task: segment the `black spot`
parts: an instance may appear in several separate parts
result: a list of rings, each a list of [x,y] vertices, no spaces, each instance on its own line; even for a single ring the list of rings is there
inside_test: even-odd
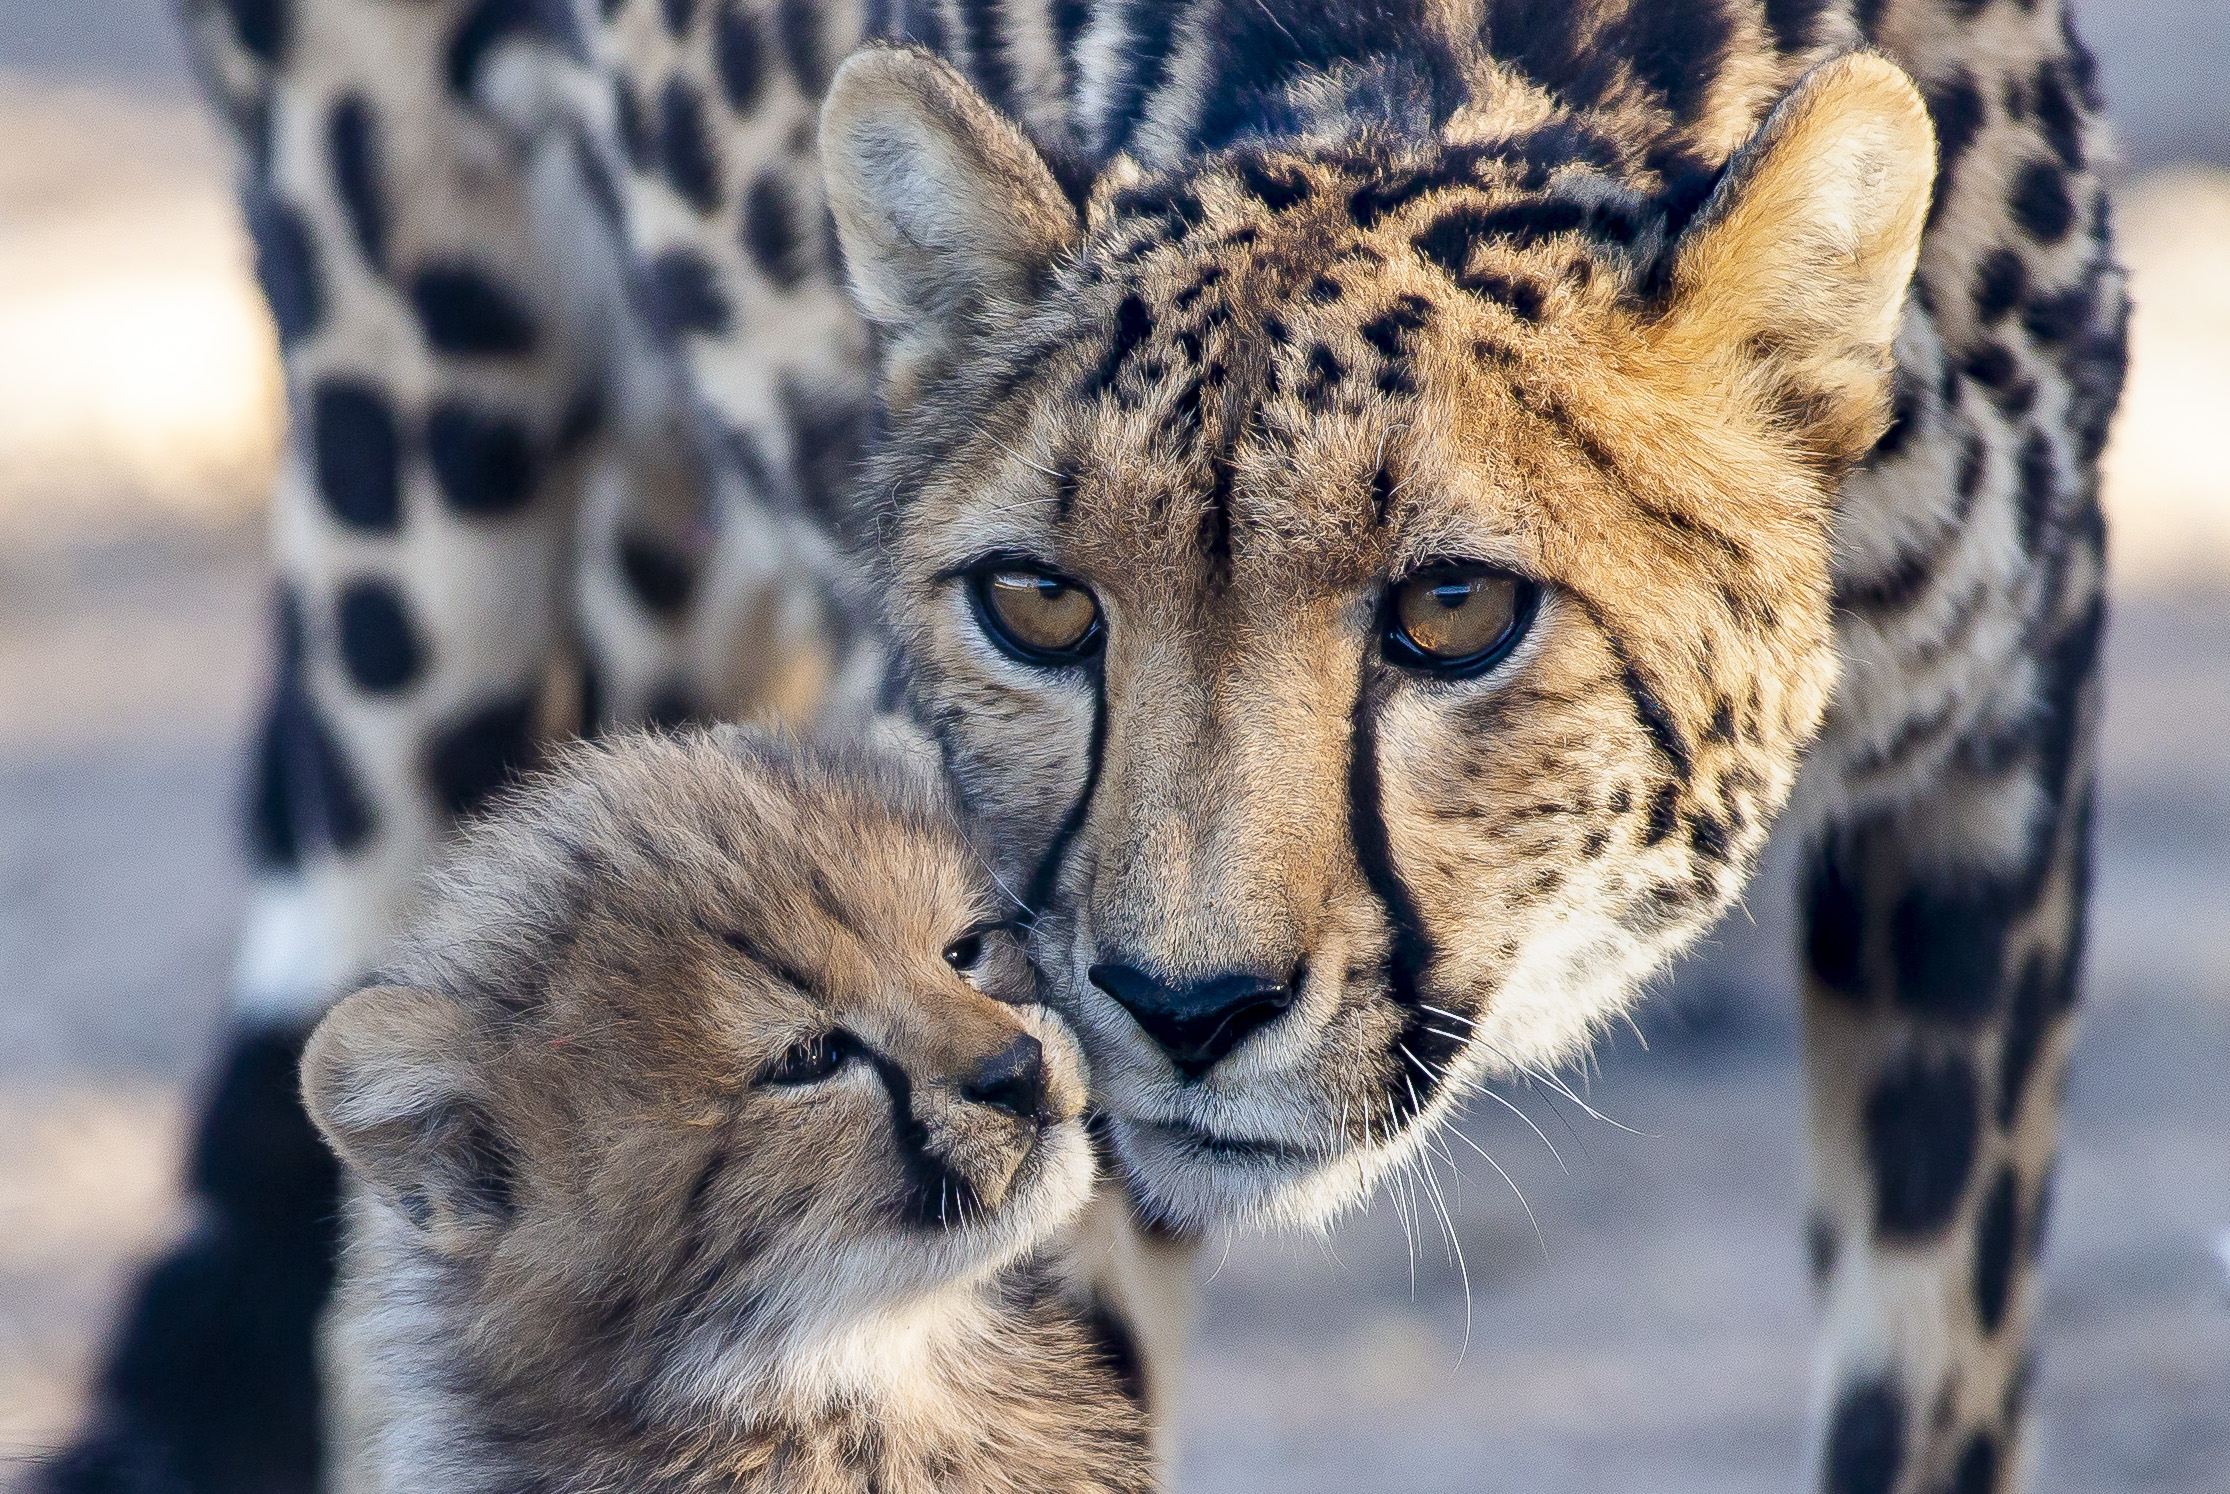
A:
[[[781,408],[789,428],[796,499],[808,515],[840,535],[847,533],[852,517],[853,474],[867,442],[872,405],[849,394],[819,389],[785,376],[777,387]]]
[[[688,557],[648,537],[632,534],[622,536],[618,543],[618,556],[623,577],[633,595],[644,609],[660,617],[674,617],[686,607],[697,579],[696,568]]]
[[[1766,0],[1764,18],[1778,48],[1783,51],[1801,51],[1810,45],[1819,19],[1828,9],[1833,0]]]
[[[483,59],[496,46],[513,35],[556,44],[579,60],[586,60],[585,49],[575,27],[570,5],[563,0],[483,0],[463,18],[452,38],[443,68],[449,88],[461,96],[470,95]]]
[[[1384,312],[1362,324],[1358,332],[1384,359],[1392,360],[1406,355],[1410,335],[1424,327],[1430,316],[1430,302],[1410,294],[1400,298]]]
[[[1016,112],[1013,68],[1007,55],[998,0],[957,0],[966,46],[966,72],[978,91],[996,109],[1011,116]]]
[[[684,246],[665,250],[645,266],[637,286],[645,320],[659,336],[671,341],[685,333],[725,334],[732,326],[732,311],[712,265],[694,250]]]
[[[739,116],[752,112],[760,98],[765,85],[765,41],[758,18],[749,7],[734,0],[724,0],[715,30],[715,63],[728,107]]]
[[[644,727],[654,730],[674,730],[693,724],[701,724],[705,719],[688,686],[678,682],[668,682],[653,691],[646,703],[641,721]]]
[[[2040,953],[2033,954],[2025,964],[2009,1005],[2002,1041],[1998,1089],[1997,1117],[2000,1128],[2011,1130],[2053,1020],[2059,1015],[2064,1000],[2059,988],[2066,977]]]
[[[319,489],[329,512],[346,527],[377,533],[396,533],[401,524],[398,432],[392,409],[378,389],[356,382],[330,379],[315,385],[310,400],[311,439]]]
[[[1723,864],[1729,861],[1734,853],[1730,828],[1717,817],[1707,812],[1698,812],[1689,819],[1690,846],[1695,855],[1707,860]]]
[[[366,263],[376,270],[384,266],[388,214],[379,183],[379,159],[375,123],[369,104],[361,96],[350,94],[336,101],[328,117],[327,141],[331,173],[347,219]]]
[[[292,346],[315,331],[323,316],[324,298],[315,249],[305,221],[295,209],[266,188],[250,189],[243,206],[253,245],[256,274],[284,346]]]
[[[274,620],[277,642],[274,681],[253,755],[248,822],[250,848],[260,865],[290,869],[315,852],[349,854],[361,848],[373,833],[375,819],[352,766],[307,687],[305,630],[299,601],[291,590],[279,591]]]
[[[1891,923],[1898,1003],[1918,1015],[1963,1026],[1980,1022],[1996,1010],[2002,986],[2005,943],[2018,910],[2013,889],[1987,877],[1968,877],[1954,887],[1915,883],[1899,899]]]
[[[1311,190],[1306,176],[1290,165],[1266,163],[1257,158],[1248,158],[1238,165],[1238,179],[1243,189],[1259,200],[1273,213],[1281,212],[1306,198]]]
[[[2041,429],[2032,425],[2026,432],[2017,457],[2019,529],[2023,546],[2034,552],[2057,506],[2060,484],[2058,463],[2049,439]]]
[[[1668,783],[1659,786],[1652,794],[1646,806],[1643,840],[1644,846],[1655,846],[1670,838],[1679,825],[1678,805],[1679,793],[1677,786]]]
[[[1999,1452],[1996,1440],[1989,1431],[1976,1431],[1969,1440],[1954,1469],[1947,1494],[1996,1494],[1998,1486]]]
[[[1978,434],[1970,430],[1963,441],[1955,480],[1955,489],[1962,502],[1962,509],[1971,504],[1978,494],[1987,469],[1987,451]]]
[[[2074,227],[2076,207],[2069,191],[2064,168],[2050,161],[2034,161],[2021,171],[2009,193],[2008,204],[2014,218],[2024,231],[2040,243],[2048,246],[2060,243]]]
[[[1625,54],[1637,78],[1663,95],[1676,117],[1694,120],[1702,115],[1734,41],[1734,7],[1714,4],[1656,5],[1629,7],[1616,51]]]
[[[2016,1248],[2020,1240],[2018,1179],[2010,1168],[2001,1169],[1984,1204],[1977,1225],[1973,1288],[1978,1320],[1985,1336],[1994,1336],[2002,1324],[2012,1288]]]
[[[697,89],[686,79],[678,75],[669,79],[660,94],[658,140],[660,167],[670,187],[701,214],[710,214],[720,205],[719,163],[705,125],[703,103]]]
[[[615,122],[622,147],[630,164],[638,171],[647,172],[656,167],[658,152],[657,143],[639,97],[630,79],[623,74],[617,74],[613,81]]]
[[[412,301],[428,344],[436,352],[460,355],[523,355],[535,349],[538,331],[528,312],[513,295],[474,267],[450,265],[422,267],[412,285]]]
[[[1824,1289],[1832,1275],[1839,1251],[1838,1232],[1833,1218],[1823,1211],[1814,1211],[1808,1217],[1806,1227],[1806,1250],[1811,1279],[1816,1289]]]
[[[1986,116],[1986,101],[1972,73],[1961,66],[1924,88],[1924,98],[1935,126],[1938,150],[1938,166],[1930,212],[1931,223],[1948,205],[1951,186],[1957,166],[1982,129]]]
[[[460,514],[478,518],[497,518],[517,511],[533,497],[535,466],[530,440],[523,425],[514,417],[486,412],[456,401],[443,401],[428,413],[426,435],[427,451],[445,499]]]
[[[755,177],[746,195],[741,228],[743,243],[757,268],[779,288],[792,288],[803,276],[795,215],[785,181],[780,172],[770,167]]]
[[[240,45],[267,66],[277,66],[291,37],[291,21],[286,0],[224,0],[232,21],[234,34]]]
[[[1951,1222],[1974,1166],[1980,1123],[1978,1084],[1972,1067],[1965,1057],[1953,1054],[1936,1061],[1909,1054],[1888,1067],[1864,1105],[1867,1148],[1875,1183],[1875,1229],[1887,1240],[1914,1242],[1938,1234]]]
[[[1846,1389],[1838,1400],[1827,1430],[1823,1494],[1893,1494],[1904,1461],[1906,1405],[1895,1378],[1885,1375],[1877,1379],[1859,1382]]]
[[[393,583],[379,578],[361,578],[347,583],[339,593],[335,609],[339,654],[353,683],[369,694],[389,694],[404,689],[419,677],[425,665],[425,650],[412,623],[401,594]]]
[[[1977,345],[1967,353],[1962,366],[1967,375],[1988,390],[2001,391],[2015,384],[2020,375],[2020,365],[2011,350],[2001,342],[1986,340]]]
[[[1520,319],[1529,322],[1539,322],[1545,308],[1546,291],[1540,284],[1526,277],[1483,270],[1459,278],[1458,284],[1467,292],[1482,296],[1506,306]]]
[[[662,0],[662,10],[668,31],[677,40],[685,40],[694,20],[696,11],[695,0]]]
[[[437,802],[451,816],[463,816],[478,807],[533,760],[533,700],[522,698],[486,706],[444,729],[428,744],[424,774]]]
[[[1986,255],[1978,267],[1974,280],[1973,295],[1975,315],[1983,326],[1993,326],[2020,304],[2029,289],[2026,266],[2017,254],[2001,247]]]
[[[779,0],[776,12],[776,28],[786,61],[800,91],[810,100],[817,100],[826,91],[830,78],[830,67],[821,45],[818,14],[813,0]]]
[[[2082,135],[2082,115],[2059,66],[2048,61],[2038,67],[2035,86],[2038,119],[2046,140],[2064,167],[2071,171],[2082,171],[2087,164]]]
[[[2048,350],[2076,345],[2097,319],[2101,286],[2095,277],[2087,276],[2081,283],[2058,295],[2037,298],[2023,311],[2022,326],[2037,345]]]
[[[1321,398],[1329,394],[1345,377],[1346,367],[1327,345],[1319,342],[1312,344],[1305,362],[1306,376],[1304,394],[1311,398]]]
[[[1084,1317],[1083,1327],[1127,1398],[1141,1406],[1146,1405],[1146,1386],[1143,1363],[1130,1328],[1113,1308],[1095,1296],[1089,1311]]]
[[[1893,370],[1891,416],[1890,423],[1870,454],[1870,462],[1877,463],[1894,457],[1904,448],[1922,417],[1922,385],[1905,366],[1899,365]]]
[[[1084,391],[1085,395],[1113,390],[1123,364],[1151,333],[1153,322],[1142,298],[1135,292],[1126,296],[1117,308],[1114,340]]]
[[[1343,288],[1337,279],[1329,275],[1319,275],[1310,283],[1305,292],[1310,300],[1317,304],[1331,304],[1337,302],[1343,293]]]

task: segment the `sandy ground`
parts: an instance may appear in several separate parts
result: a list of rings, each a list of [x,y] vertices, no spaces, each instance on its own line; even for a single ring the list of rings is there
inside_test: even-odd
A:
[[[218,1029],[243,874],[233,838],[241,743],[257,689],[264,572],[255,498],[274,434],[267,333],[253,317],[215,143],[187,104],[157,0],[0,1],[0,396],[0,582],[0,1467],[58,1437],[128,1264],[181,1226],[171,1180],[192,1086]],[[1413,1231],[1390,1200],[1322,1240],[1236,1240],[1213,1268],[1183,1432],[1182,1489],[1746,1491],[1790,1488],[1799,1456],[1810,1317],[1798,1245],[1801,1134],[1794,1022],[1783,990],[1787,916],[1771,884],[1644,1016],[1647,1052],[1630,1036],[1604,1053],[1590,1096],[1631,1135],[1538,1093],[1510,1092],[1562,1153],[1561,1167],[1526,1124],[1483,1100],[1469,1134],[1511,1173],[1534,1219],[1484,1161],[1459,1144],[1461,1183],[1441,1164],[1464,1270],[1428,1208]],[[2174,167],[2133,182],[2122,214],[2141,304],[2131,410],[2113,459],[2121,603],[2113,636],[2097,938],[2041,1320],[2039,1490],[2214,1491],[2230,1474],[2230,1105],[2230,479],[2215,454],[2230,407],[2230,185]],[[2230,159],[2230,7],[2218,0],[2083,5],[2137,166]]]

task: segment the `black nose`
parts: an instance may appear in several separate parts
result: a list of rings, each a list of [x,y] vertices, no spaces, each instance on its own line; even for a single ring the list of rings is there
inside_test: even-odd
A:
[[[999,1109],[1033,1124],[1040,1118],[1045,1094],[1045,1073],[1042,1044],[1027,1034],[1016,1037],[1007,1047],[985,1060],[960,1091],[965,1100]]]
[[[1248,972],[1226,973],[1184,986],[1170,986],[1128,964],[1103,963],[1092,966],[1089,979],[1125,1008],[1185,1076],[1197,1078],[1216,1065],[1250,1034],[1274,1020],[1293,1002],[1293,984]]]

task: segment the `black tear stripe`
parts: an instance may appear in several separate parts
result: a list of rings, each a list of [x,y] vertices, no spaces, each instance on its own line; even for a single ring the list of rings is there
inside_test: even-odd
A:
[[[864,1057],[883,1081],[889,1103],[894,1144],[907,1179],[908,1193],[900,1213],[906,1222],[925,1229],[965,1223],[968,1211],[977,1206],[977,1195],[967,1180],[954,1174],[928,1152],[928,1129],[912,1111],[910,1078],[901,1066],[872,1049],[864,1049]]]
[[[1384,812],[1373,704],[1367,680],[1359,682],[1352,716],[1348,795],[1349,833],[1366,882],[1381,905],[1392,932],[1387,969],[1390,996],[1405,1016],[1392,1058],[1398,1069],[1387,1087],[1390,1126],[1403,1126],[1418,1118],[1445,1081],[1450,1063],[1468,1040],[1451,1021],[1425,1010],[1425,980],[1437,956],[1411,895],[1394,864]]]
[[[1045,912],[1055,892],[1067,849],[1084,822],[1097,787],[1102,765],[1106,718],[1104,665],[1094,669],[1093,718],[1089,740],[1087,767],[1084,784],[1031,877],[1027,890],[1026,911],[1033,918]]]

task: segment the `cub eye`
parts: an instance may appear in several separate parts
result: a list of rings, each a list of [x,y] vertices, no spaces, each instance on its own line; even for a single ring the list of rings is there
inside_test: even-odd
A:
[[[760,1077],[763,1084],[794,1087],[814,1084],[831,1077],[857,1052],[857,1043],[849,1034],[839,1030],[815,1035],[793,1045]]]
[[[1067,578],[1015,565],[995,565],[977,572],[971,581],[971,591],[980,625],[1001,649],[1025,663],[1066,664],[1080,661],[1095,652],[1101,640],[1098,606],[1087,589]]]
[[[1484,672],[1502,660],[1525,634],[1538,603],[1538,586],[1527,580],[1475,562],[1430,565],[1395,584],[1389,599],[1382,644],[1390,662],[1448,677],[1465,677]]]
[[[955,970],[964,972],[975,967],[982,959],[983,947],[981,935],[973,931],[953,941],[942,952],[944,961]]]

